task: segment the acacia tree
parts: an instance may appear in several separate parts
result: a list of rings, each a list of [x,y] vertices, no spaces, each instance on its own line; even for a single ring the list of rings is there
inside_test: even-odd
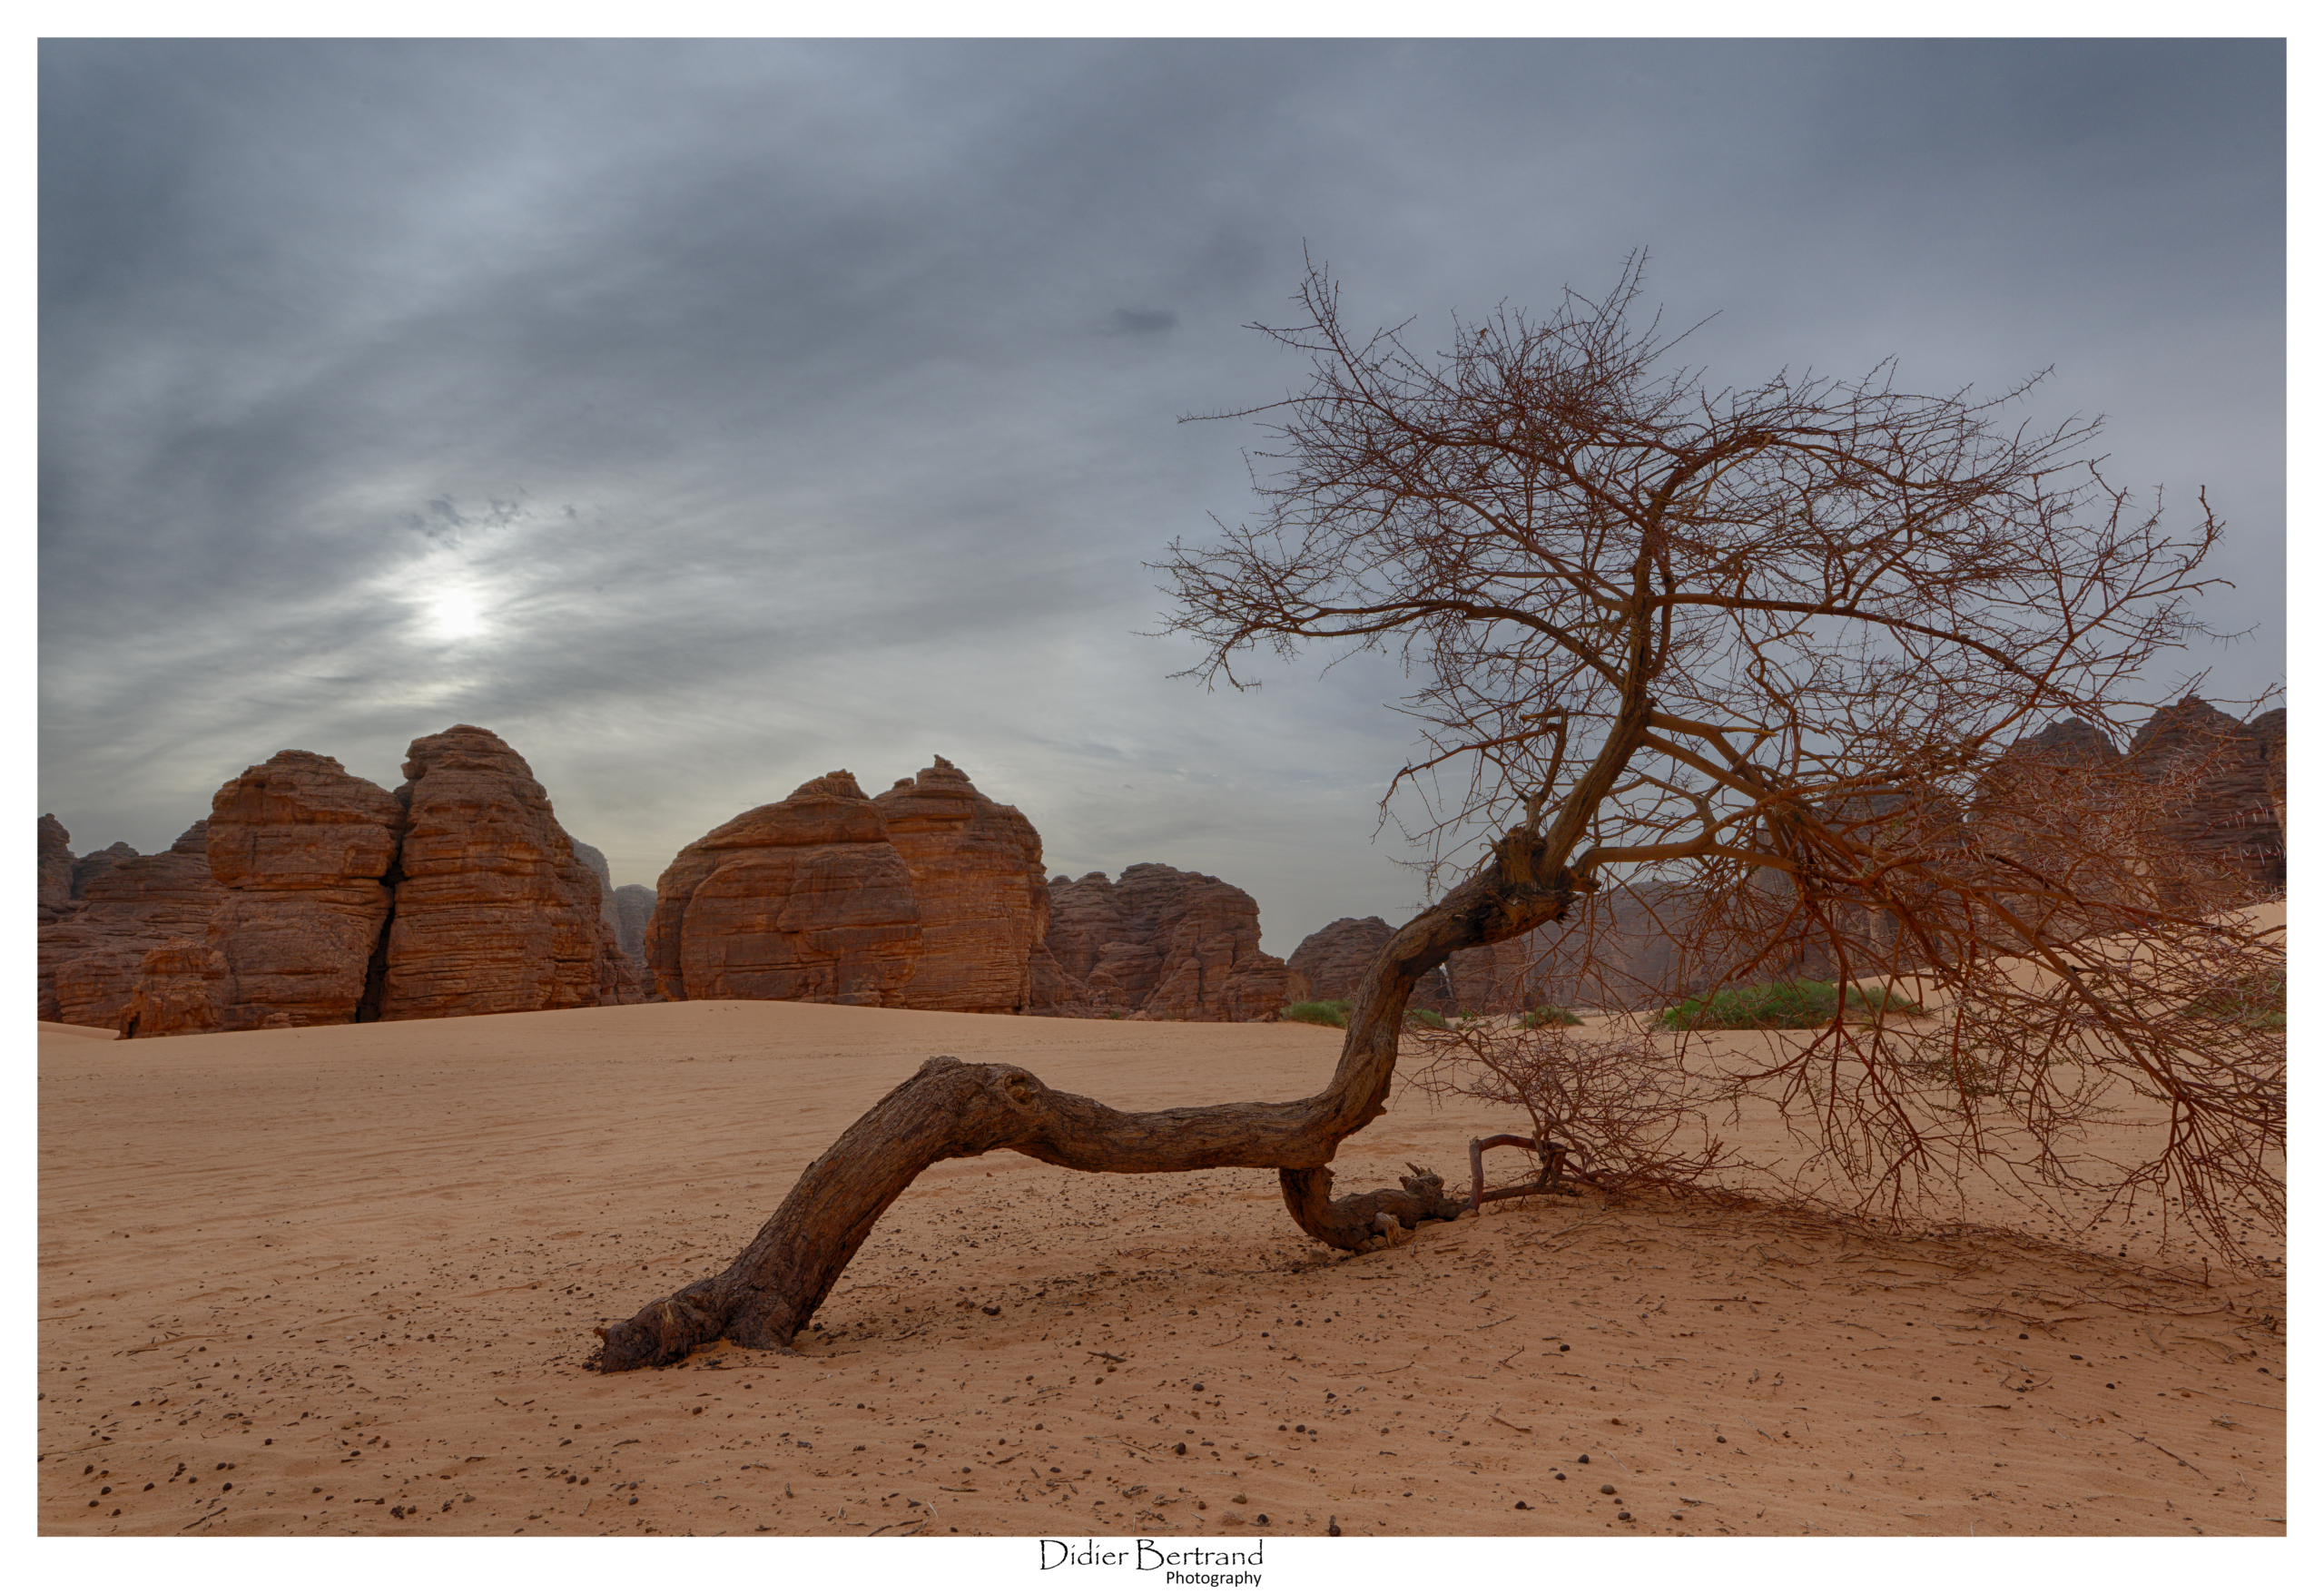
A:
[[[1004,1149],[1092,1173],[1275,1167],[1293,1222],[1340,1249],[1457,1207],[1435,1180],[1334,1198],[1334,1150],[1384,1110],[1413,983],[1456,951],[1509,941],[1643,882],[1713,984],[1810,960],[1842,981],[1910,974],[1937,1018],[1919,1025],[1831,1022],[1722,1084],[1797,1111],[1854,1188],[1897,1205],[1969,1169],[2053,1186],[2094,1177],[2068,1145],[2123,1086],[2162,1104],[2169,1130],[2152,1155],[2102,1174],[2116,1192],[2166,1185],[2233,1241],[2226,1206],[2241,1198],[2280,1214],[2281,1038],[2218,997],[2264,980],[2281,952],[2218,912],[2237,884],[2141,862],[2138,795],[2085,782],[2063,799],[2075,770],[2007,750],[2029,731],[2066,716],[2108,730],[2122,725],[2145,668],[2199,628],[2185,606],[2221,528],[2207,507],[2177,536],[2100,475],[2093,424],[2033,429],[2007,419],[2033,382],[1990,399],[1901,391],[1888,364],[1855,381],[1783,374],[1750,389],[1711,389],[1636,310],[1642,263],[1634,258],[1606,297],[1453,324],[1445,351],[1416,353],[1399,329],[1362,338],[1343,323],[1336,285],[1311,268],[1293,326],[1257,329],[1311,360],[1306,386],[1255,415],[1271,437],[1256,520],[1171,552],[1172,626],[1202,643],[1204,677],[1247,685],[1246,655],[1328,646],[1396,650],[1423,683],[1409,702],[1428,749],[1391,784],[1427,803],[1424,833],[1456,880],[1389,939],[1354,994],[1335,1074],[1311,1097],[1128,1113],[1047,1087],[1023,1068],[934,1058],[889,1093],[815,1162],[734,1264],[601,1331],[605,1370],[667,1362],[710,1340],[787,1347],[894,1197],[934,1160]]]

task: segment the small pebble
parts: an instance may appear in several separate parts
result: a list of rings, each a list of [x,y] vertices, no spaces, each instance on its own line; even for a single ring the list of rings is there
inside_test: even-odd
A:
[[[1602,1495],[1612,1496],[1616,1491],[1613,1485],[1601,1485],[1600,1491]]]

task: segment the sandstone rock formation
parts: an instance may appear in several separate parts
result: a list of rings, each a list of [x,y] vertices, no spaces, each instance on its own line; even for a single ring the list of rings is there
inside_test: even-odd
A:
[[[571,838],[568,836],[575,856],[600,884],[601,900],[610,896],[614,889],[608,862],[605,855],[600,850]]]
[[[224,958],[207,939],[173,938],[145,952],[136,969],[132,994],[119,1023],[121,1037],[153,1037],[177,1034],[200,1033],[237,1026],[229,1021],[233,992],[231,969]],[[289,1013],[268,1014],[265,1021],[289,1027]]]
[[[921,924],[920,957],[896,1003],[923,1009],[1004,1013],[1023,1011],[1030,999],[1032,950],[1043,942],[1049,926],[1049,904],[1039,837],[1018,809],[992,801],[978,791],[966,773],[939,755],[932,765],[873,799],[886,823],[888,837],[907,868]]]
[[[43,814],[39,821],[38,888],[39,922],[44,925],[66,915],[72,910],[74,857],[70,849],[70,835],[54,814]]]
[[[1990,780],[2024,783],[1964,817],[1938,801],[1907,817],[1902,797],[1859,799],[1866,818],[1917,824],[1933,845],[1974,836],[1980,845],[2021,855],[2102,900],[2110,897],[2107,874],[2138,866],[2127,850],[2090,833],[2098,817],[2140,826],[2160,814],[2163,855],[2173,868],[2191,868],[2212,880],[2232,878],[2231,894],[2281,892],[2284,876],[2281,806],[2284,721],[2280,709],[2242,724],[2197,698],[2159,712],[2120,752],[2095,726],[2070,717],[2015,742]],[[1776,930],[1789,887],[1780,871],[1764,870],[1753,881],[1768,903],[1763,933],[1733,932],[1703,946],[1693,923],[1704,904],[1690,890],[1674,883],[1642,882],[1585,898],[1566,923],[1546,925],[1518,940],[1455,953],[1445,969],[1459,1005],[1481,1011],[1514,1012],[1549,1002],[1575,1007],[1639,1008],[1711,988],[1740,961],[1760,955],[1764,962],[1744,980],[1834,977],[1829,952],[1807,939],[1787,948]],[[2003,811],[2039,818],[2054,810],[2075,846],[2004,823]],[[2071,939],[2084,928],[2039,903],[2017,904],[2053,939]],[[1874,941],[1896,932],[1892,919],[1856,927]]]
[[[205,851],[207,820],[191,826],[164,853],[142,858],[124,846],[111,850],[110,865],[88,875],[78,911],[43,927],[37,939],[40,1018],[117,1030],[125,1023],[141,963],[148,951],[169,940],[200,939],[223,891],[211,875]]]
[[[299,1027],[353,1022],[376,977],[377,952],[389,918],[405,818],[402,803],[373,782],[348,773],[334,758],[288,749],[226,782],[212,798],[207,857],[212,874],[227,893],[208,924],[205,943],[216,960],[166,957],[156,964],[135,1031],[140,1037],[186,1031],[206,1008],[191,991],[164,990],[163,978],[199,977],[211,984],[211,1024],[230,1028],[254,1028],[278,1011]]]
[[[664,999],[780,999],[894,1007],[921,953],[921,923],[910,870],[890,837],[882,812],[844,770],[805,782],[787,799],[745,811],[681,851],[657,883],[655,910],[645,934],[646,960]]]
[[[489,732],[464,724],[411,743],[406,785],[392,794],[316,753],[289,750],[227,782],[213,799],[212,818],[188,831],[162,859],[142,859],[123,844],[74,863],[79,899],[54,900],[69,836],[51,819],[44,820],[40,962],[41,1015],[112,1027],[140,1036],[624,1003],[645,998],[637,964],[622,949],[614,919],[601,910],[603,857],[570,841],[522,758]]]
[[[123,863],[136,860],[141,854],[126,843],[117,841],[105,848],[81,856],[74,865],[72,883],[73,895],[76,900],[85,897],[91,882]]]
[[[2260,716],[2247,726],[2201,699],[2191,696],[2157,713],[2137,733],[2121,761],[2122,772],[2135,778],[2163,781],[2182,771],[2193,778],[2191,799],[2167,832],[2199,865],[2240,876],[2263,890],[2280,892],[2286,886],[2286,830],[2282,807],[2285,720],[2281,709]]]
[[[655,892],[652,887],[632,884],[615,889],[609,900],[610,910],[619,946],[641,970],[645,970],[645,933],[655,909]]]
[[[620,946],[617,930],[612,922],[600,916],[594,929],[596,947],[596,1006],[637,1004],[648,1000],[643,967]]]
[[[1260,951],[1257,905],[1248,894],[1215,878],[1146,862],[1128,868],[1117,883],[1097,871],[1072,881],[1061,876],[1050,881],[1051,921],[1048,942],[1069,999],[1041,1004],[1045,1009],[1199,1021],[1238,1021],[1273,1018],[1292,995],[1293,975],[1284,961]]]
[[[1517,939],[1456,951],[1443,969],[1456,1007],[1480,1014],[1517,1014],[1549,1004],[1574,1008],[1627,1008],[1658,1002],[1669,987],[1690,988],[1704,981],[1702,970],[1689,967],[1681,948],[1699,904],[1689,891],[1679,886],[1646,883],[1600,891],[1576,903],[1565,922],[1547,924]]]
[[[458,724],[413,742],[403,770],[408,783],[395,793],[407,813],[377,1015],[383,1020],[555,1009],[596,1005],[601,987],[598,884],[556,820],[547,797],[523,759],[490,731]]]
[[[1360,919],[1341,918],[1305,939],[1288,959],[1287,968],[1306,978],[1309,1000],[1351,999],[1357,986],[1393,932],[1391,925],[1377,916]],[[1441,969],[1423,977],[1416,986],[1409,1004],[1443,1013],[1454,1008],[1450,988]]]
[[[602,851],[575,839],[572,842],[575,855],[598,882],[600,889],[598,949],[599,1005],[634,1004],[646,999],[641,945],[625,939],[610,867]],[[625,888],[645,898],[650,910],[652,892],[643,886]]]

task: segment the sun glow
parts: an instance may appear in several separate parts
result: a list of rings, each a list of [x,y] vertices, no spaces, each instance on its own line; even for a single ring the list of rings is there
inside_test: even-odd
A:
[[[448,588],[428,600],[427,611],[429,628],[439,637],[450,640],[464,639],[480,634],[486,627],[483,604],[479,594],[471,588]]]

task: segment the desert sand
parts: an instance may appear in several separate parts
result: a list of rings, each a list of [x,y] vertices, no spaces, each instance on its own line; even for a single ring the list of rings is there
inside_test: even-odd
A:
[[[1307,1095],[1329,1076],[1341,1035],[1310,1026],[1088,1022],[753,1002],[704,1002],[136,1040],[47,1024],[40,1037],[39,1526],[45,1534],[794,1534],[832,1536],[1350,1535],[2282,1534],[2287,1503],[2281,1277],[2202,1276],[2182,1231],[2056,1217],[2014,1238],[1968,1229],[1911,1235],[1771,1213],[1542,1195],[1424,1230],[1399,1249],[1337,1257],[1297,1233],[1261,1169],[1131,1177],[1068,1174],[1007,1153],[931,1168],[891,1210],[793,1355],[711,1347],[680,1367],[607,1377],[585,1372],[592,1329],[724,1264],[842,1126],[931,1054],[1009,1063],[1124,1106]],[[1468,1138],[1522,1127],[1506,1113],[1403,1095],[1336,1162],[1343,1190],[1389,1182],[1412,1159],[1464,1183]]]

